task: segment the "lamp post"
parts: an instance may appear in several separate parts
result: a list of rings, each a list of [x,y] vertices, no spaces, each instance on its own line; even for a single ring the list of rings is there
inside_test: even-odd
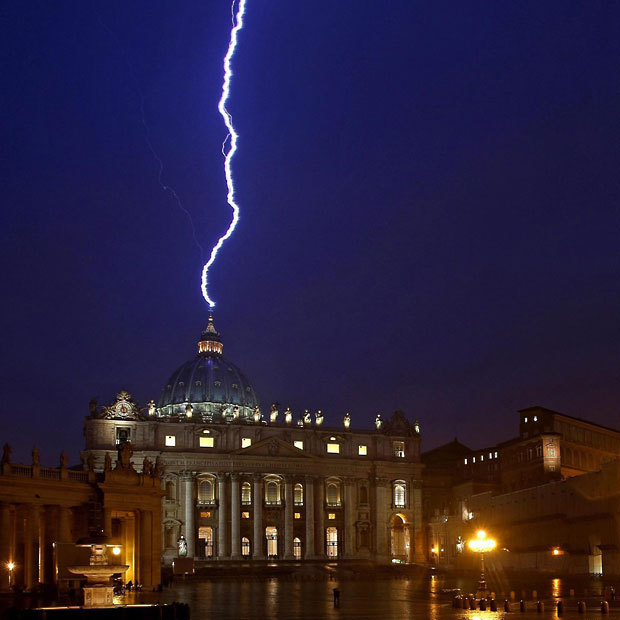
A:
[[[471,550],[480,554],[481,571],[476,596],[483,598],[488,595],[487,583],[485,578],[484,553],[489,552],[494,549],[496,545],[496,541],[486,537],[486,532],[483,530],[479,530],[476,535],[476,538],[469,541],[468,545]]]

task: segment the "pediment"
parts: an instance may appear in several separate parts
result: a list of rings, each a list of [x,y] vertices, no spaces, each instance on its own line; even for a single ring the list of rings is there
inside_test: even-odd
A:
[[[267,437],[252,445],[235,451],[234,454],[248,456],[298,458],[312,458],[312,456],[302,450],[295,447],[289,443],[282,440],[275,436]]]

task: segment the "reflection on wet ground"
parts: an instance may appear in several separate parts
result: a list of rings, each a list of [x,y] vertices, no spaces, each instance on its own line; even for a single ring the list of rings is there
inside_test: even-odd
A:
[[[456,588],[465,593],[474,591],[476,583],[475,575],[435,574],[413,568],[397,571],[381,570],[365,573],[335,570],[329,580],[323,569],[312,572],[283,574],[267,579],[263,574],[231,576],[225,578],[201,579],[196,577],[180,578],[160,593],[154,592],[130,593],[123,597],[125,603],[181,601],[190,604],[192,620],[211,618],[220,620],[254,618],[348,618],[371,619],[410,618],[436,620],[480,620],[520,618],[526,620],[557,617],[556,597],[563,597],[565,608],[563,618],[575,619],[612,618],[620,619],[620,604],[612,600],[610,614],[603,616],[600,610],[601,593],[606,587],[608,596],[613,582],[586,578],[557,578],[537,576],[490,576],[489,585],[496,595],[500,612],[454,609],[452,603]],[[22,596],[18,601],[4,594],[0,599],[0,608],[13,604],[23,607],[36,606],[37,600]],[[515,597],[510,614],[503,611],[503,600],[511,598],[512,591]],[[577,614],[578,600],[587,600],[586,614]],[[333,588],[340,590],[340,606],[334,606]],[[535,606],[538,599],[544,601],[545,611],[539,614]],[[523,597],[526,602],[526,612],[519,613],[519,600]]]

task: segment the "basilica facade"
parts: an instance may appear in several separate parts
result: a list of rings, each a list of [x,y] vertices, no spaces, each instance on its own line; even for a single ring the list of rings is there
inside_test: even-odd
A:
[[[384,420],[378,415],[373,430],[353,429],[347,413],[338,427],[325,425],[321,411],[294,416],[290,410],[280,411],[275,404],[266,416],[261,412],[253,386],[240,369],[223,356],[223,344],[211,317],[199,340],[197,354],[174,372],[158,398],[141,409],[124,390],[110,407],[100,407],[93,401],[85,425],[86,446],[81,459],[94,465],[95,470],[106,470],[121,445],[129,443],[133,452],[132,460],[136,469],[152,467],[155,462],[162,473],[162,559],[168,564],[181,554],[198,562],[233,560],[369,560],[381,563],[423,561],[425,557],[422,515],[422,465],[420,461],[420,434],[418,422],[411,423],[401,411]]]

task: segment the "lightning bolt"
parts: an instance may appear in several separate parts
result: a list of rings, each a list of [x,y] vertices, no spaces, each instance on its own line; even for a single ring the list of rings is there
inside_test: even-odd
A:
[[[227,188],[227,201],[234,213],[230,224],[224,235],[221,236],[212,250],[208,262],[203,266],[201,283],[202,293],[204,298],[211,308],[215,307],[215,303],[210,297],[207,291],[209,269],[214,262],[220,249],[226,240],[231,236],[237,225],[239,218],[239,208],[235,200],[235,190],[231,167],[232,159],[237,149],[238,135],[233,125],[231,116],[226,107],[230,92],[230,85],[232,76],[231,63],[237,44],[237,36],[243,25],[243,18],[245,11],[245,0],[233,1],[231,6],[232,26],[228,48],[223,62],[224,72],[221,97],[218,106],[218,110],[224,120],[228,133],[222,144],[222,153],[225,159],[224,166]]]

